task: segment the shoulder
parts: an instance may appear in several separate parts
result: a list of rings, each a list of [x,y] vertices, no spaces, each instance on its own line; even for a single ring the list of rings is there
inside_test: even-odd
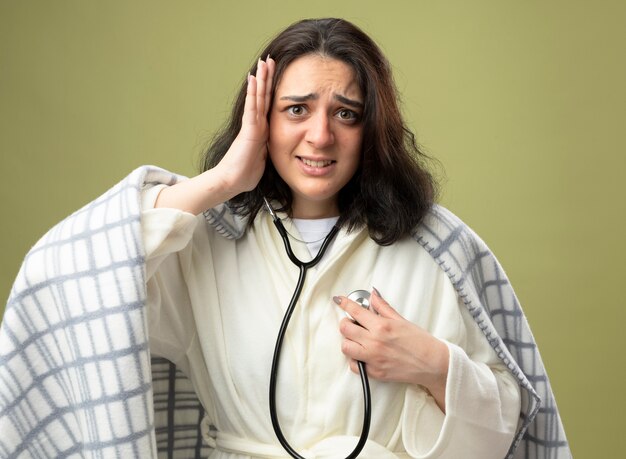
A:
[[[503,269],[494,255],[476,233],[458,217],[444,207],[438,205],[433,207],[413,233],[414,240],[426,250],[450,279],[456,290],[459,297],[501,359],[513,373],[520,377],[520,373],[503,341],[505,340],[514,346],[535,346],[531,333],[527,328],[526,320],[516,295]],[[515,321],[516,326],[510,326]]]
[[[484,242],[470,227],[451,211],[440,205],[434,205],[425,216],[421,223],[416,227],[412,234],[413,239],[419,243],[441,266],[449,273],[453,282],[458,282],[462,273],[466,273],[471,266],[479,260],[485,258],[494,258],[492,253]]]
[[[424,244],[428,243],[438,246],[442,244],[446,247],[450,243],[457,240],[467,243],[475,243],[486,248],[486,245],[474,231],[460,218],[448,209],[440,205],[436,204],[427,212],[423,219],[413,232],[413,236],[422,240]]]
[[[222,236],[227,239],[238,239],[242,237],[246,230],[247,224],[247,219],[242,217],[237,214],[226,204],[221,204],[213,208],[209,209],[201,214],[204,218],[208,227],[213,229]]]
[[[425,249],[449,278],[456,290],[459,297],[492,344],[497,352],[501,352],[501,338],[532,342],[532,336],[509,336],[512,330],[507,325],[513,317],[515,321],[526,322],[518,300],[506,274],[497,259],[484,242],[468,225],[446,208],[437,205],[433,207],[413,233],[414,240]],[[501,358],[509,365],[507,356]]]

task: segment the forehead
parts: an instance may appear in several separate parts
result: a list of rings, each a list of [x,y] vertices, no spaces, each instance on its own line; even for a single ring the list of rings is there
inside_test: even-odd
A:
[[[306,55],[295,60],[287,66],[276,88],[277,95],[281,96],[288,95],[323,94],[327,93],[342,95],[348,97],[361,98],[361,92],[353,68],[341,60],[317,55]]]

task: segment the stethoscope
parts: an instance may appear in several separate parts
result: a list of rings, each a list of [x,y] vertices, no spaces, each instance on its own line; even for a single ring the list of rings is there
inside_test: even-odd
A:
[[[294,450],[283,435],[278,419],[276,405],[276,386],[281,349],[286,330],[304,284],[307,270],[315,265],[320,261],[328,247],[340,229],[335,225],[325,238],[316,256],[308,262],[301,261],[293,252],[289,241],[288,234],[281,221],[265,197],[265,204],[276,227],[282,238],[288,257],[299,269],[299,277],[293,294],[282,321],[278,334],[273,355],[270,379],[269,401],[270,405],[270,415],[273,428],[281,445],[293,458],[306,459]],[[363,390],[364,402],[364,416],[361,436],[355,448],[345,459],[351,459],[356,458],[367,442],[371,418],[371,395],[364,362],[357,361]],[[362,290],[358,290],[351,293],[348,298],[358,303],[364,307],[369,307],[369,292]]]

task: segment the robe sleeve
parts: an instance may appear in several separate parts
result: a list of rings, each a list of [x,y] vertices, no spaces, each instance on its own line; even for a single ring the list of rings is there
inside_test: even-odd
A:
[[[432,397],[422,387],[409,387],[406,394],[403,418],[403,442],[407,451],[412,457],[422,459],[450,459],[462,457],[466,459],[501,459],[506,456],[516,434],[520,417],[520,389],[516,380],[501,362],[465,307],[457,299],[459,310],[458,336],[445,340],[450,352],[446,393],[446,414],[441,411]]]
[[[186,212],[175,209],[153,207],[159,192],[167,185],[158,185],[143,189],[141,197],[142,203],[141,228],[146,257],[147,308],[150,349],[153,355],[164,357],[171,361],[184,370],[188,368],[187,352],[194,339],[196,330],[191,309],[191,302],[178,256],[181,252],[190,250],[194,231],[198,224],[198,217]]]

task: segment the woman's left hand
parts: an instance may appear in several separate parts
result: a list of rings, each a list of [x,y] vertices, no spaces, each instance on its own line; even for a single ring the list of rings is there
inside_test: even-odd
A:
[[[445,412],[445,393],[448,368],[449,353],[447,345],[420,327],[405,319],[378,294],[375,288],[370,297],[370,310],[345,297],[334,297],[335,302],[355,320],[344,318],[340,323],[340,332],[343,336],[342,352],[351,359],[350,364],[352,371],[358,373],[357,360],[366,363],[367,374],[374,379],[423,385],[431,394],[440,408]]]

